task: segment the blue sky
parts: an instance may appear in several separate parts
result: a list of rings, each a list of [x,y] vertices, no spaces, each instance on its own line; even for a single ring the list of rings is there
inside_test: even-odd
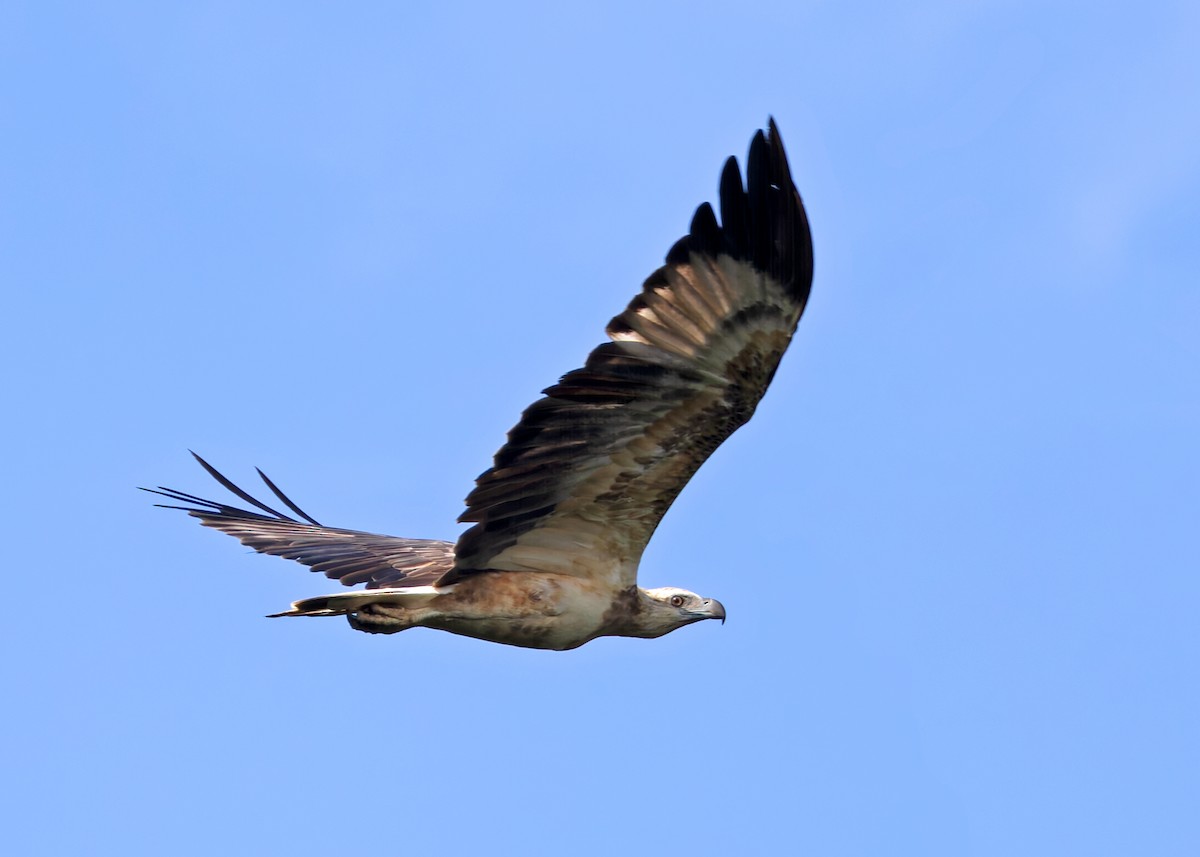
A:
[[[0,264],[8,591],[2,655],[6,839],[15,854],[399,853],[1093,855],[1200,854],[1200,694],[1197,690],[1200,484],[1200,112],[1200,17],[1194,4],[838,3],[533,5],[419,4],[62,4],[6,3],[0,20]],[[680,585],[723,600],[731,616],[653,641],[600,640],[572,653],[533,653],[420,630],[384,638],[353,633],[340,621],[266,621],[294,599],[331,590],[328,581],[152,506],[137,484],[219,496],[187,448],[248,483],[257,464],[322,522],[407,536],[454,538],[462,499],[525,405],[583,358],[716,187],[721,164],[772,114],[778,119],[814,228],[817,277],[806,318],[758,415],[707,463],[668,516],[643,560],[643,583]]]

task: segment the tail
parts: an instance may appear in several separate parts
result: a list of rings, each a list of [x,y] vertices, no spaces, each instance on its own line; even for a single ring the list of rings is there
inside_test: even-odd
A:
[[[378,589],[333,594],[308,598],[294,602],[288,611],[269,615],[268,618],[303,616],[336,616],[353,614],[371,605],[385,605],[409,609],[428,606],[429,602],[450,589],[431,586],[416,586]]]

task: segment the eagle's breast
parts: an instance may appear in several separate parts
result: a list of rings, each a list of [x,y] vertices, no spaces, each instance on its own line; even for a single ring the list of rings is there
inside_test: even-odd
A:
[[[599,635],[606,628],[615,595],[607,588],[592,581],[569,575],[528,572],[484,572],[460,581],[438,601],[438,615],[422,622],[425,626],[490,641],[526,647],[559,650],[575,648]]]

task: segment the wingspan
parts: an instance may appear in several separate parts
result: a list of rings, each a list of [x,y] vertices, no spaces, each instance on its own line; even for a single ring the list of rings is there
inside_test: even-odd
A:
[[[525,411],[488,470],[479,477],[460,520],[475,524],[457,541],[455,568],[439,581],[444,584],[482,570],[559,572],[598,579],[611,586],[633,585],[640,555],[661,519],[692,475],[724,440],[751,417],[774,374],[808,300],[812,275],[812,246],[806,214],[792,181],[782,143],[772,120],[767,136],[758,131],[750,147],[745,189],[734,157],[727,162],[720,184],[721,224],[707,202],[697,210],[688,235],[677,242],[634,300],[606,329],[611,341],[593,350],[584,367],[569,373]]]
[[[348,586],[365,583],[367,589],[431,585],[452,568],[454,560],[454,543],[444,541],[410,539],[323,526],[302,511],[259,470],[259,475],[274,494],[304,522],[298,521],[260,502],[230,481],[200,457],[193,453],[198,462],[227,489],[267,514],[257,513],[165,488],[143,489],[186,505],[158,505],[184,510],[204,524],[233,536],[256,551],[297,561]]]

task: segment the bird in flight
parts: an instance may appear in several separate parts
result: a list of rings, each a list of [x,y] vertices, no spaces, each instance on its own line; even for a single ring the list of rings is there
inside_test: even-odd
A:
[[[205,525],[229,534],[256,551],[298,561],[347,586],[366,584],[364,589],[302,599],[277,616],[345,616],[354,629],[385,635],[421,626],[514,646],[568,651],[600,636],[655,638],[703,619],[726,619],[723,604],[678,587],[640,588],[636,579],[641,556],[656,527],[685,484],[720,444],[752,416],[790,342],[810,294],[813,249],[805,210],[794,185],[774,120],[755,134],[749,149],[745,186],[735,158],[727,159],[720,181],[720,223],[708,202],[696,209],[688,234],[676,242],[627,308],[608,324],[606,341],[527,409],[467,498],[460,521],[472,524],[456,542],[403,538],[320,525],[258,471],[266,486],[295,517],[255,499],[198,456],[197,460],[221,485],[259,511],[251,511],[161,487],[156,491]]]

